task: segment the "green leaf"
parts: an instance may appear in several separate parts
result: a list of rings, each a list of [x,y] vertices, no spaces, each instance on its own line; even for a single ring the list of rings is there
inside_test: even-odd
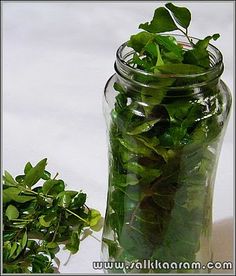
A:
[[[150,258],[153,250],[154,244],[149,240],[147,236],[138,229],[132,226],[126,225],[126,224],[123,226],[123,230],[121,234],[120,241],[121,246],[129,253],[136,258],[140,258],[142,259],[146,258]],[[141,245],[141,249],[140,251],[140,247]]]
[[[138,135],[134,138],[137,140],[134,140],[139,142],[139,149],[147,147],[145,148],[147,148],[152,151],[152,154],[146,156],[152,156],[153,153],[155,153],[162,156],[163,157],[165,161],[167,161],[171,154],[168,153],[168,150],[162,147],[158,146],[159,144],[159,140],[157,137],[147,138],[143,136],[139,135]],[[132,156],[128,155],[131,158],[127,158],[126,156],[125,162],[130,161],[128,160],[132,158]],[[132,147],[132,149],[134,152],[135,150]],[[133,142],[133,146],[135,145]],[[131,149],[131,147],[129,148]]]
[[[79,193],[73,200],[73,207],[74,205],[77,209],[78,208],[84,205],[86,201],[87,195],[84,193]]]
[[[118,138],[118,140],[121,144],[123,146],[130,151],[134,153],[143,155],[144,156],[152,156],[153,154],[152,150],[147,147],[146,146],[141,144],[140,141],[137,140],[132,137],[126,137],[122,138]]]
[[[24,169],[24,174],[27,174],[33,167],[31,163],[29,162],[27,162]]]
[[[51,176],[50,172],[49,172],[45,170],[44,171],[44,172],[42,176],[40,177],[45,180],[49,180]]]
[[[155,152],[156,150],[156,148],[159,143],[159,139],[157,137],[147,138],[146,138],[142,136],[136,136],[136,138],[146,146]]]
[[[219,38],[220,36],[219,34],[215,34],[212,36],[208,36],[202,40],[199,40],[196,44],[193,49],[185,52],[183,62],[185,63],[192,64],[203,67],[203,68],[208,69],[210,66],[210,61],[209,54],[207,50],[207,48],[211,39],[215,40]]]
[[[64,181],[60,180],[51,179],[47,180],[46,180],[43,185],[42,190],[44,194],[52,195],[56,195],[63,191],[64,191],[65,187]]]
[[[19,216],[19,212],[15,206],[13,205],[8,205],[7,210],[6,208],[6,213],[5,213],[9,220],[17,219]]]
[[[127,46],[131,47],[132,48],[137,52],[140,53],[148,43],[149,43],[154,39],[154,35],[145,31],[143,31],[131,36],[129,41],[127,42]],[[118,91],[120,91],[119,89]]]
[[[79,194],[79,192],[71,190],[67,190],[66,193],[70,195],[71,198],[73,198]]]
[[[23,236],[21,241],[21,245],[22,249],[24,249],[27,243],[28,237],[27,238],[27,233],[26,230]]]
[[[22,244],[18,244],[17,249],[15,253],[15,254],[14,258],[18,257],[20,253],[21,253],[23,249],[21,245]]]
[[[71,202],[71,198],[70,194],[65,191],[61,192],[60,195],[59,193],[57,197],[59,200],[58,205],[64,208],[68,208],[70,206]]]
[[[212,36],[208,36],[206,37],[202,40],[200,40],[196,43],[195,48],[202,49],[206,49],[208,46],[211,39],[216,40],[221,36],[218,34],[213,34]]]
[[[124,187],[130,185],[136,185],[140,182],[139,181],[136,175],[132,174],[117,174],[113,175],[113,176],[111,180],[112,181],[112,185],[119,187],[120,186]]]
[[[6,242],[4,241],[9,241],[13,239],[15,235],[14,229],[13,231],[6,231],[6,229],[3,233],[3,241]]]
[[[6,184],[8,183],[9,184],[18,185],[18,184],[13,177],[9,172],[5,170],[4,174],[4,178],[3,178]]]
[[[47,158],[41,160],[37,165],[29,170],[25,177],[24,182],[28,187],[31,187],[39,181],[43,174],[47,163]]]
[[[190,11],[186,8],[185,7],[181,7],[175,6],[175,5],[171,3],[168,3],[164,5],[168,8],[171,12],[176,22],[182,27],[186,29],[188,28],[191,20],[191,15]]]
[[[129,171],[135,174],[137,174],[144,177],[154,177],[156,178],[160,176],[161,175],[161,171],[158,169],[147,168],[135,162],[130,162],[124,165],[124,167]]]
[[[123,203],[125,208],[127,207],[128,203],[130,200],[137,203],[138,202],[140,201],[142,194],[141,196],[140,187],[137,185],[132,185],[125,187],[119,187],[119,190],[125,195],[124,197],[124,201]]]
[[[157,57],[156,66],[159,66],[164,64],[160,51],[160,48],[158,44],[156,46]]]
[[[194,103],[188,111],[186,118],[185,117],[181,124],[181,125],[183,128],[187,128],[192,127],[193,124],[199,120],[199,114],[202,114],[203,112],[203,106],[197,103]]]
[[[184,55],[184,59],[183,62],[185,63],[184,66],[187,65],[187,67],[190,63],[193,66],[200,66],[206,69],[208,69],[210,65],[210,61],[208,52],[206,49],[202,48],[195,48],[192,50],[186,51]]]
[[[151,69],[151,65],[144,59],[141,59],[135,52],[132,59],[132,63],[138,65],[138,68],[141,69],[147,70]]]
[[[151,33],[158,33],[172,31],[177,30],[178,28],[174,22],[168,10],[163,7],[160,7],[155,10],[154,16],[151,22],[149,24],[148,22],[139,25],[139,28],[143,29]]]
[[[13,256],[17,249],[18,245],[15,241],[12,246],[9,254],[9,258],[11,258]]]
[[[67,249],[73,254],[77,253],[79,249],[80,242],[78,234],[75,230],[74,233],[73,231],[71,237],[69,241],[66,245],[66,249]]]
[[[90,209],[89,216],[89,223],[90,227],[95,227],[93,226],[97,225],[101,218],[101,215],[99,211],[94,209]]]
[[[17,196],[20,192],[21,191],[17,188],[12,187],[5,189],[3,191],[3,203],[5,204],[9,202]]]
[[[27,196],[19,195],[11,199],[14,201],[20,203],[25,203],[36,199],[36,196]]]
[[[157,205],[164,209],[170,210],[173,208],[175,201],[174,202],[174,197],[176,190],[177,189],[173,186],[169,184],[170,185],[161,186],[156,189],[152,196],[153,199]]]
[[[125,93],[125,90],[121,84],[117,82],[115,82],[113,86],[113,88],[117,91],[121,93]]]
[[[149,42],[145,45],[143,50],[141,51],[147,53],[147,55],[154,59],[156,59],[158,57],[157,50],[157,46],[159,45],[157,45],[151,41],[152,42]],[[159,54],[160,56],[160,53]]]
[[[4,204],[10,202],[10,201],[14,201],[20,203],[24,203],[35,199],[37,197],[33,196],[19,195],[21,191],[20,189],[12,187],[8,188],[3,190],[3,202]]]
[[[108,239],[104,238],[103,238],[102,242],[106,244],[108,247],[109,256],[115,258],[117,257],[120,251],[122,251],[122,248],[119,247],[118,243]]]
[[[100,215],[100,218],[95,225],[89,227],[93,230],[93,231],[98,232],[103,228],[104,220]]]
[[[50,227],[51,223],[51,221],[46,221],[45,218],[47,216],[43,215],[39,217],[39,223],[43,226],[47,228]]]
[[[145,132],[149,131],[158,121],[160,121],[159,117],[158,119],[150,120],[143,123],[135,127],[130,131],[127,132],[127,134],[131,135],[135,135]]]
[[[160,88],[157,92],[157,89],[146,88],[142,88],[141,92],[142,96],[142,102],[147,103],[148,106],[146,107],[149,107],[149,105],[156,105],[160,104],[166,94],[166,90]],[[159,86],[168,86],[172,84],[173,82],[173,81],[169,79],[170,81],[169,83],[167,78],[166,80],[165,78],[164,82],[160,81],[156,84]]]
[[[25,175],[19,175],[15,177],[15,180],[19,183],[23,183],[24,181]]]
[[[179,74],[196,74],[203,73],[204,71],[204,69],[196,65],[187,64],[183,64],[179,63],[181,64],[166,64],[161,66],[157,66],[157,69],[163,73],[169,73],[178,75]]]
[[[156,35],[155,37],[155,41],[160,45],[164,47],[167,50],[176,56],[179,60],[180,61],[182,60],[183,52],[183,51],[181,46],[177,44],[177,42],[174,38],[170,36],[166,36]]]
[[[48,242],[47,244],[47,248],[51,248],[49,249],[53,248],[57,248],[58,246],[57,242]]]
[[[123,110],[123,107],[124,109],[127,103],[127,98],[124,94],[120,93],[116,96],[116,100],[115,107],[117,112],[119,112]]]

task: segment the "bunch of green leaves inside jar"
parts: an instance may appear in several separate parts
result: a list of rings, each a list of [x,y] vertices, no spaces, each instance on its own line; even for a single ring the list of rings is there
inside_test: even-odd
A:
[[[3,222],[4,226],[3,235],[3,272],[11,274],[16,273],[50,273],[59,272],[60,264],[60,259],[56,256],[63,246],[70,254],[76,254],[79,250],[80,246],[80,242],[88,236],[92,235],[93,231],[99,231],[102,226],[102,219],[99,211],[88,207],[86,204],[87,195],[81,191],[66,190],[65,184],[63,180],[58,178],[58,173],[53,177],[46,169],[47,159],[43,159],[34,166],[29,162],[25,165],[24,174],[13,177],[9,172],[5,171],[3,178]]]
[[[223,125],[222,109],[223,105],[222,97],[217,89],[217,85],[207,85],[201,90],[205,93],[198,93],[191,87],[192,83],[202,83],[208,79],[205,73],[211,68],[210,55],[207,49],[211,40],[219,39],[219,34],[208,36],[201,40],[194,41],[188,34],[188,29],[191,19],[191,12],[186,8],[169,3],[164,6],[156,9],[152,21],[139,26],[143,31],[131,36],[127,44],[132,50],[132,56],[125,64],[134,69],[129,77],[133,84],[118,78],[114,84],[114,88],[117,93],[115,105],[111,113],[112,119],[109,133],[110,143],[110,172],[109,181],[110,189],[109,200],[110,204],[107,221],[107,229],[113,229],[113,238],[105,233],[103,242],[107,245],[110,259],[131,262],[147,259],[163,262],[186,262],[190,263],[196,260],[202,237],[209,235],[211,222],[212,185],[214,176],[215,154]],[[165,269],[158,268],[138,270],[140,272],[191,272],[191,269],[171,268]],[[184,35],[188,49],[172,35],[163,33],[173,31],[179,31]],[[126,273],[135,270],[124,269]],[[181,88],[173,91],[173,87]]]

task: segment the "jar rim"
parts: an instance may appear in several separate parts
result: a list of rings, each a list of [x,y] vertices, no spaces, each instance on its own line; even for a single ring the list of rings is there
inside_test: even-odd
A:
[[[184,74],[162,73],[159,72],[155,73],[146,72],[146,71],[136,68],[134,68],[127,63],[125,59],[126,57],[127,59],[127,55],[128,54],[124,55],[124,49],[129,48],[127,45],[128,41],[126,41],[119,47],[116,53],[116,65],[120,66],[122,69],[122,71],[129,72],[133,72],[138,73],[145,76],[155,77],[162,78],[193,78],[200,77],[208,75],[212,75],[215,76],[211,78],[215,78],[218,77],[222,74],[223,70],[223,56],[220,50],[210,43],[209,44],[207,48],[207,50],[213,59],[214,63],[210,68],[203,72],[199,73]],[[178,38],[187,38],[183,35],[179,34],[171,34],[167,33],[161,35],[171,35],[178,39],[176,40],[182,44],[182,45],[186,46],[190,46],[192,45],[188,42],[187,42],[179,41]],[[190,36],[189,38],[194,41],[199,41],[200,39]],[[130,54],[135,53],[135,52],[136,51],[132,50],[128,53]]]

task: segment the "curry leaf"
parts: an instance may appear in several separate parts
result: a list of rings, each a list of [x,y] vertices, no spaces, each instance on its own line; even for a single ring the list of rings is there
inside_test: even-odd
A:
[[[19,212],[15,206],[13,205],[9,205],[6,210],[6,216],[7,216],[9,220],[17,219],[19,216]]]
[[[143,145],[136,139],[135,138],[126,136],[126,137],[122,138],[124,139],[118,138],[118,139],[122,146],[123,146],[130,151],[134,153],[139,154],[146,156],[152,156],[153,154],[153,153],[149,148],[144,145]]]
[[[176,56],[177,58],[181,58],[183,53],[182,51],[182,47],[177,43],[175,39],[172,39],[174,38],[170,36],[166,36],[156,35],[155,37],[155,41],[160,45],[164,47],[164,49],[168,50],[170,52]]]
[[[5,171],[3,178],[5,182],[6,183],[7,183],[11,184],[16,185],[17,183],[12,176],[8,171]]]
[[[66,248],[70,253],[75,254],[79,249],[80,239],[81,233],[87,230],[92,234],[95,231],[99,231],[103,225],[103,220],[100,213],[96,209],[91,209],[85,204],[87,195],[81,191],[65,190],[65,185],[63,180],[51,179],[51,174],[45,170],[46,164],[46,158],[33,167],[29,161],[25,166],[21,181],[16,182],[11,174],[6,171],[3,180],[3,221],[4,225],[3,236],[3,271],[10,274],[17,273],[52,273],[56,271],[54,267],[54,261],[58,264],[60,262],[56,255],[60,250],[60,245],[66,244]],[[37,187],[32,188],[40,179],[47,180],[43,183],[38,183]]]
[[[129,41],[127,42],[127,46],[131,47],[137,52],[141,52],[144,47],[154,39],[154,35],[148,32],[144,31],[143,31],[131,36]]]
[[[66,245],[66,249],[67,249],[73,254],[77,253],[79,249],[80,242],[79,238],[78,233],[74,231],[71,236],[70,240]]]
[[[24,169],[24,174],[27,174],[33,167],[31,163],[29,162],[27,162]]]
[[[47,162],[47,161],[46,157],[45,159],[41,160],[36,166],[31,168],[26,175],[24,179],[24,183],[29,187],[31,187],[38,182],[43,175]]]
[[[149,131],[159,120],[160,119],[153,119],[155,120],[150,120],[141,124],[142,125],[137,126],[133,129],[132,130],[127,132],[127,134],[131,135],[135,135],[145,132]]]
[[[187,8],[183,7],[178,7],[171,3],[168,3],[164,5],[168,8],[171,12],[176,22],[181,26],[186,29],[188,28],[191,20],[191,14],[189,10]]]
[[[45,219],[45,215],[43,215],[39,217],[39,223],[43,226],[47,228],[51,225],[51,222],[50,221],[46,221]]]
[[[63,191],[64,191],[65,188],[64,181],[60,180],[52,179],[48,179],[50,180],[45,181],[42,188],[43,193],[51,195],[56,195]]]
[[[210,61],[209,54],[207,50],[207,48],[211,39],[215,40],[219,38],[220,35],[219,34],[215,34],[212,36],[208,36],[202,40],[200,40],[198,41],[193,49],[185,52],[183,62],[185,63],[197,65],[207,69],[210,67]]]
[[[200,67],[196,65],[184,64],[179,63],[181,64],[167,64],[160,66],[156,66],[160,72],[161,71],[163,73],[180,74],[195,74],[202,73],[205,71]]]
[[[59,193],[57,197],[59,201],[58,205],[61,207],[65,208],[69,207],[71,202],[71,198],[70,194],[66,191],[62,191],[64,192]]]
[[[146,22],[148,23],[141,24],[140,23],[139,28],[143,29],[151,33],[158,33],[171,31],[179,29],[178,28],[174,22],[168,10],[163,7],[161,7],[156,9],[152,20],[150,23]]]

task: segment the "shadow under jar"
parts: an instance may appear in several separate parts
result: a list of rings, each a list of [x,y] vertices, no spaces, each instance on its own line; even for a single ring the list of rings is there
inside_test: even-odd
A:
[[[200,74],[150,74],[128,65],[134,53],[125,43],[118,49],[115,65],[116,72],[108,81],[105,88],[104,103],[104,111],[107,124],[109,147],[109,182],[106,213],[102,245],[102,260],[109,263],[104,264],[104,271],[110,273],[185,273],[210,272],[208,268],[192,267],[191,262],[200,262],[205,265],[212,260],[211,240],[212,236],[212,198],[218,159],[224,134],[228,121],[231,104],[231,98],[230,91],[220,77],[223,71],[222,55],[219,50],[212,45],[208,47],[210,58],[211,68]],[[192,48],[189,44],[183,41],[183,36],[176,36],[178,42],[182,44],[185,49]],[[192,38],[195,43],[197,39]]]

